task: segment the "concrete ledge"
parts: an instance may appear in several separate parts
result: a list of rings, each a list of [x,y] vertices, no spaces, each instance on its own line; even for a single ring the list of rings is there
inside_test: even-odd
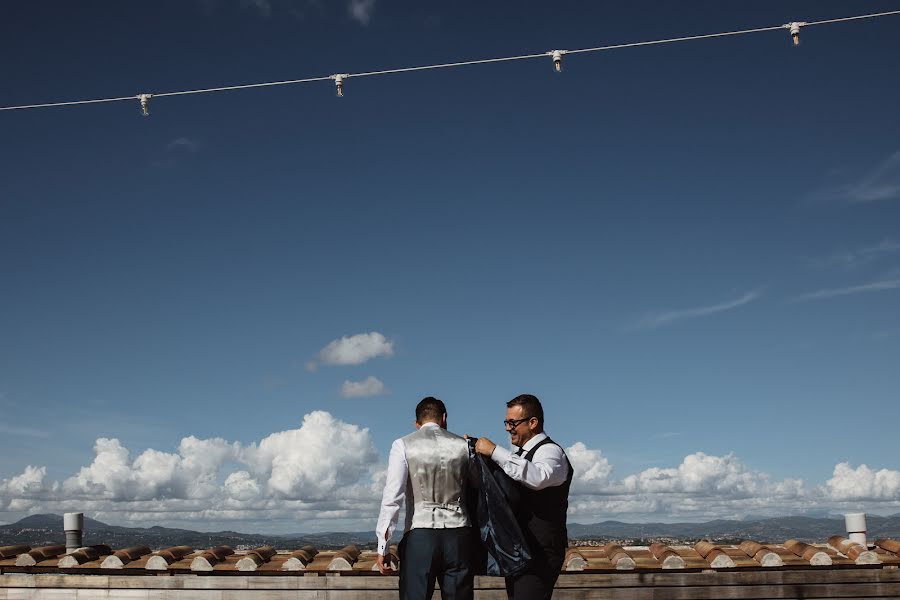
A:
[[[309,577],[297,572],[279,576],[245,575],[241,574],[225,576],[203,575],[0,575],[0,600],[52,598],[56,600],[85,600],[122,598],[148,600],[390,600],[396,599],[398,580],[396,576],[349,576]],[[691,598],[701,600],[717,598],[761,598],[900,597],[900,570],[877,568],[777,570],[768,569],[751,572],[724,571],[704,572],[609,573],[601,574],[562,573],[557,584],[558,597],[570,599],[603,600],[607,599],[628,600],[663,597]],[[477,577],[476,596],[479,600],[495,600],[505,598],[503,578]]]

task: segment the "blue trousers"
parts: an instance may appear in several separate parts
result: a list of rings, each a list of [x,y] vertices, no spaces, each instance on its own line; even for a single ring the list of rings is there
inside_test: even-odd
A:
[[[431,600],[435,587],[435,581],[440,580],[441,600],[474,600],[474,566],[471,560],[473,553],[471,549],[477,541],[475,529],[471,527],[447,529],[412,529],[405,534],[399,546],[400,572],[399,590],[401,600]]]
[[[555,584],[559,576],[564,560],[565,547],[559,548],[541,548],[536,539],[532,544],[536,551],[536,556],[530,563],[525,572],[513,577],[507,577],[505,581],[508,600],[551,600]]]

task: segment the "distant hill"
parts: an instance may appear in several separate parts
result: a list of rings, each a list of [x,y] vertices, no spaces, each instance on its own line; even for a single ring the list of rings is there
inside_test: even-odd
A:
[[[742,521],[736,520],[716,520],[699,523],[630,523],[611,521],[589,524],[568,523],[569,537],[573,539],[643,539],[665,537],[683,539],[751,539],[765,543],[779,543],[791,538],[807,541],[824,541],[834,534],[845,534],[844,519],[792,516]],[[900,513],[887,517],[867,515],[868,535],[871,540],[880,537],[900,537]]]
[[[688,541],[705,538],[724,542],[751,539],[765,543],[779,543],[789,538],[822,542],[832,535],[845,533],[843,519],[797,516],[740,521],[736,520],[716,520],[700,523],[630,523],[611,521],[590,524],[568,523],[568,530],[570,539],[593,540],[627,539],[642,540],[666,538]],[[198,548],[226,545],[238,548],[250,548],[269,544],[281,549],[296,548],[311,544],[321,549],[336,549],[352,543],[364,548],[374,548],[374,535],[371,531],[359,532],[301,533],[280,535],[268,534],[250,534],[231,531],[206,532],[164,527],[136,528],[111,525],[85,517],[84,544],[104,543],[116,548],[145,544],[155,549],[182,544]],[[25,544],[37,546],[64,542],[63,517],[55,514],[40,514],[26,517],[15,523],[0,526],[0,545]],[[887,537],[900,538],[900,513],[887,517],[868,515],[869,538]]]
[[[268,534],[248,534],[231,531],[205,532],[157,526],[146,528],[136,528],[111,525],[85,517],[84,544],[104,543],[116,549],[136,545],[146,545],[155,549],[177,545],[189,545],[196,548],[206,548],[218,545],[247,548],[270,545],[280,548],[297,548],[310,544],[322,549],[340,548],[352,543],[362,548],[374,547],[374,532],[349,532],[294,534],[283,536]],[[0,526],[0,545],[25,544],[35,546],[64,543],[63,516],[53,514],[40,514],[26,517],[15,523]]]

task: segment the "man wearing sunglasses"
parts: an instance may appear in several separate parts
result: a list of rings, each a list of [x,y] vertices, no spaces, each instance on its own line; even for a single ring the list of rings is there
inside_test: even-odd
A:
[[[474,593],[473,547],[478,541],[465,500],[473,475],[467,440],[447,431],[447,413],[443,401],[433,397],[426,397],[416,405],[415,432],[394,441],[390,452],[381,510],[376,528],[378,548],[377,567],[384,575],[390,572],[388,544],[396,525],[401,506],[405,506],[405,533],[399,546],[400,573],[399,590],[400,600],[424,600],[432,598],[436,579],[440,579],[441,597],[447,600],[472,600]]]
[[[475,449],[478,453],[491,458],[511,478],[518,483],[521,496],[521,503],[518,518],[530,548],[533,559],[524,573],[506,579],[507,596],[511,600],[549,600],[562,567],[568,541],[566,523],[569,490],[574,472],[562,448],[550,439],[543,431],[544,414],[539,398],[525,393],[507,402],[505,427],[515,448],[512,452],[495,444],[487,438],[478,438]]]

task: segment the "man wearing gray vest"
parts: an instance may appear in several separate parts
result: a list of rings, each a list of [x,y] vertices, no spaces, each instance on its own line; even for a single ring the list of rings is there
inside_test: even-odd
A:
[[[465,439],[447,431],[447,414],[443,401],[427,396],[416,407],[415,432],[393,442],[389,457],[387,475],[376,532],[378,547],[377,565],[382,574],[390,571],[385,559],[401,506],[405,502],[405,532],[399,547],[400,571],[399,591],[401,600],[423,600],[432,598],[436,579],[440,577],[441,597],[445,600],[471,600],[474,596],[474,570],[471,559],[476,537],[472,519],[466,508],[466,492],[472,479],[468,445]]]

